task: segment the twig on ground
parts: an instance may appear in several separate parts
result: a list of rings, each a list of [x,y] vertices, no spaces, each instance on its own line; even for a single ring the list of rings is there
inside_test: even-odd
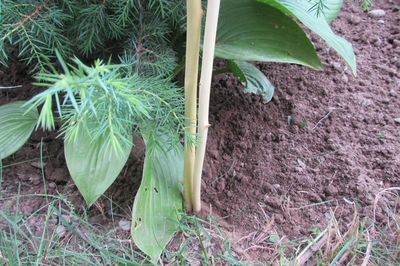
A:
[[[14,86],[0,86],[0,90],[4,90],[9,89],[20,88],[24,86],[21,85],[18,85]]]
[[[312,131],[318,127],[330,114],[335,110],[333,109],[329,111],[325,116],[320,119],[312,129]]]

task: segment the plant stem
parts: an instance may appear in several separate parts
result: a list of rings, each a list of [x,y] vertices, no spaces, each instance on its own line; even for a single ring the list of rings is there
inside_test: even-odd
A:
[[[201,209],[201,184],[202,172],[205,154],[207,139],[208,129],[210,126],[208,119],[209,113],[209,105],[211,81],[212,77],[215,45],[219,11],[220,4],[220,0],[208,0],[207,9],[206,23],[204,37],[202,63],[199,94],[199,112],[198,123],[199,145],[196,150],[194,174],[193,179],[193,199],[192,197],[193,208],[195,212],[199,212]]]
[[[186,49],[185,78],[185,116],[187,120],[186,131],[187,129],[187,134],[196,135],[197,97],[198,71],[199,65],[200,38],[201,30],[201,19],[202,15],[201,0],[187,0],[187,26]],[[185,206],[187,211],[192,211],[192,191],[193,175],[195,159],[195,147],[189,140],[189,136],[186,136],[184,150],[184,196]]]

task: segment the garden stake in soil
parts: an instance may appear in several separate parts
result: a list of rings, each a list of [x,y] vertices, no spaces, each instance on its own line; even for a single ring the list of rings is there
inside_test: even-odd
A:
[[[202,11],[201,4],[201,0],[187,0],[187,25],[186,48],[185,79],[185,111],[187,135],[185,139],[184,154],[184,190],[183,192],[186,210],[191,212],[192,208],[192,191],[193,175],[195,159],[195,147],[190,143],[188,134],[195,135],[196,133],[196,124],[197,108],[196,101],[197,93],[198,71],[200,45],[201,23]]]
[[[213,64],[217,29],[220,3],[220,0],[215,0],[213,1],[209,0],[208,3],[203,48],[201,75],[199,90],[199,110],[198,125],[199,145],[196,150],[196,156],[193,180],[193,208],[195,212],[199,212],[201,209],[201,179],[204,160],[207,140],[208,129],[210,125],[208,119],[211,81],[213,70]]]

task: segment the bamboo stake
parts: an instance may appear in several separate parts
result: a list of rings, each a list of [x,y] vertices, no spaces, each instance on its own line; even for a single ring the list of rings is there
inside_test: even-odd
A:
[[[218,21],[220,2],[220,0],[208,0],[207,7],[207,12],[203,48],[203,52],[201,74],[199,89],[199,112],[198,123],[199,145],[196,150],[194,174],[193,179],[193,199],[192,197],[193,208],[195,212],[199,212],[201,209],[201,184],[202,172],[204,161],[207,140],[208,130],[210,126],[208,119],[209,113],[209,105],[211,81],[212,77],[215,46],[216,36]]]
[[[198,79],[199,59],[202,11],[201,0],[187,0],[187,26],[186,49],[185,76],[185,116],[187,120],[186,128],[189,134],[196,135],[197,103],[197,89]],[[191,212],[192,208],[192,188],[195,157],[195,147],[188,141],[188,137],[185,138],[184,155],[184,191],[183,191],[186,210]]]

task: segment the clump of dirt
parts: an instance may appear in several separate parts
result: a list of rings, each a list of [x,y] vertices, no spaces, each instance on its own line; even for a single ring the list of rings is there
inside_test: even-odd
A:
[[[327,226],[333,209],[337,217],[350,222],[355,208],[359,209],[362,215],[372,217],[375,196],[380,190],[400,185],[400,27],[400,16],[399,5],[392,1],[377,0],[374,7],[384,9],[386,13],[385,17],[371,18],[355,4],[347,3],[337,20],[333,22],[334,31],[352,43],[357,57],[357,77],[352,76],[351,71],[339,57],[321,41],[312,35],[325,69],[319,72],[295,65],[257,64],[276,87],[276,93],[271,103],[264,104],[260,96],[245,94],[239,82],[230,75],[215,77],[211,97],[210,129],[203,181],[203,200],[225,219],[235,230],[245,234],[249,232],[270,230],[291,239],[309,235],[313,228]],[[0,189],[1,195],[28,194],[52,193],[63,193],[78,208],[84,208],[84,202],[69,177],[63,156],[62,141],[55,138],[55,134],[39,133],[35,134],[24,148],[3,162],[3,181]],[[143,159],[143,145],[137,140],[137,145],[121,175],[106,194],[124,209],[132,206],[135,192],[140,182]],[[1,91],[0,104],[16,99],[25,99],[39,90],[32,86],[25,67],[14,62],[9,69],[0,68],[0,85],[24,85],[20,88]],[[43,203],[39,200],[22,199],[20,207],[25,214],[29,214]],[[108,200],[102,198],[92,211],[92,215],[107,210]],[[375,213],[377,223],[384,222],[386,215],[383,206],[378,205]],[[39,161],[41,147],[44,152],[45,186]]]

